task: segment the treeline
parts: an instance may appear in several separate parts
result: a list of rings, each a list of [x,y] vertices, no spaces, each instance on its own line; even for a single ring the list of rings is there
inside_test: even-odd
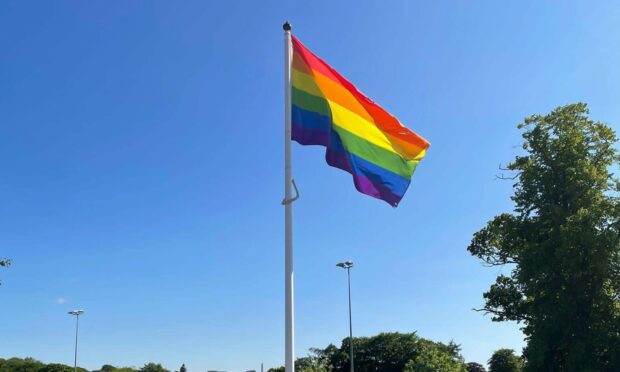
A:
[[[436,342],[419,337],[416,333],[381,333],[372,337],[353,337],[354,359],[354,364],[356,372],[487,372],[483,365],[475,362],[466,363],[460,352],[460,346],[452,342],[446,343]],[[312,348],[308,356],[296,359],[295,372],[350,372],[349,347],[350,338],[345,338],[339,348],[332,344],[324,348]],[[489,360],[489,372],[520,372],[522,368],[521,358],[515,355],[511,349],[500,349],[493,354]],[[270,368],[267,372],[284,372],[284,367]]]
[[[74,368],[71,366],[55,363],[45,364],[33,358],[16,358],[4,359],[0,358],[0,372],[73,372]],[[78,372],[89,372],[88,370],[78,367]]]
[[[137,369],[133,367],[117,367],[107,364],[103,365],[100,370],[95,370],[91,372],[170,372],[168,369],[164,368],[161,364],[157,363],[151,363],[153,362],[145,364],[143,367]]]
[[[353,338],[355,370],[359,372],[488,372],[483,365],[473,362],[466,363],[460,353],[460,346],[452,342],[446,344],[421,338],[414,333],[382,333],[377,336]],[[339,348],[331,344],[323,349],[311,349],[310,355],[297,359],[295,372],[349,372],[349,339],[345,338]],[[32,358],[16,358],[4,359],[0,358],[0,372],[73,372],[73,367],[63,364],[54,363],[46,364]],[[493,354],[489,360],[489,372],[522,372],[523,361],[510,349],[500,349]],[[129,367],[117,367],[107,364],[91,372],[171,372],[160,364],[148,363],[141,368]],[[268,372],[284,372],[284,367],[268,369]],[[78,367],[78,372],[90,372],[86,369]]]
[[[16,358],[4,359],[0,358],[0,372],[74,372],[74,367],[63,364],[55,363],[46,364],[32,358]],[[101,369],[92,371],[93,372],[171,372],[160,364],[152,363],[146,363],[142,368],[126,367],[117,367],[110,365],[103,365]],[[88,370],[81,367],[77,367],[78,372],[89,372]]]

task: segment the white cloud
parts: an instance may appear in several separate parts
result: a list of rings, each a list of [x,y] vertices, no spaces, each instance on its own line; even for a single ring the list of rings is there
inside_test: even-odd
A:
[[[57,298],[55,302],[58,304],[63,304],[67,301],[64,298],[60,297],[58,298]]]

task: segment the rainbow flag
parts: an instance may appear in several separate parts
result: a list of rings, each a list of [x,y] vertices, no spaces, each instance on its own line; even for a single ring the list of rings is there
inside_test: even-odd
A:
[[[360,192],[385,201],[394,207],[398,205],[409,185],[413,173],[419,162],[425,155],[429,142],[404,126],[395,118],[359,91],[348,81],[326,63],[311,52],[296,38],[292,37],[293,53],[291,74],[292,86],[292,139],[303,145],[321,145],[327,147],[326,158],[328,164],[346,171],[352,174],[356,189]]]

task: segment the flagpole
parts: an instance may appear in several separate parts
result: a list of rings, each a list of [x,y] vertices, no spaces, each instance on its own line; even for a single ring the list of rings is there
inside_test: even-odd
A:
[[[291,26],[287,21],[283,26],[284,31],[285,55],[285,74],[284,78],[285,90],[285,135],[284,139],[285,163],[284,175],[285,187],[285,197],[283,202],[285,207],[285,372],[294,372],[294,285],[293,262],[292,229],[292,189],[291,142],[291,41]]]

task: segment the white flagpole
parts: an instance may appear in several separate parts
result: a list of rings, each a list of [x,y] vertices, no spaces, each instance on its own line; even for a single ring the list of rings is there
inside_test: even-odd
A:
[[[285,372],[294,372],[294,290],[293,257],[292,234],[292,189],[291,142],[291,59],[292,55],[291,40],[291,26],[287,21],[283,26],[284,31],[285,55],[285,74],[284,78],[285,90],[285,135],[284,140],[285,162],[284,176],[285,186],[285,197],[283,203],[285,207]]]

